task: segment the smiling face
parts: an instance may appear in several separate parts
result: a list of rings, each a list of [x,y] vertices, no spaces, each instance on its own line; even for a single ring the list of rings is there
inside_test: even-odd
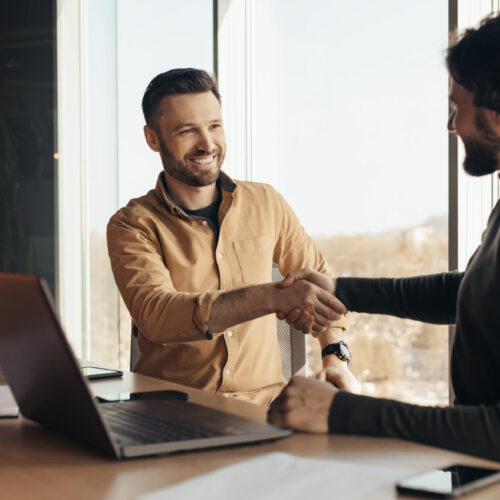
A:
[[[144,127],[146,139],[151,149],[160,153],[165,173],[175,179],[187,185],[198,187],[211,185],[217,181],[226,151],[225,135],[222,122],[221,108],[217,99],[211,91],[202,93],[165,96],[161,101],[159,117],[155,130],[148,126]]]
[[[464,168],[466,172],[474,176],[480,176],[493,173],[500,168],[500,119],[497,112],[475,106],[474,101],[474,94],[453,80],[450,91],[450,100],[452,107],[452,112],[448,121],[448,129],[458,135],[463,142],[465,150]]]

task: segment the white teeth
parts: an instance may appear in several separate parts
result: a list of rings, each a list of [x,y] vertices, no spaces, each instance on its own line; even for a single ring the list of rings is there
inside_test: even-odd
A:
[[[197,158],[199,159],[194,158],[190,160],[193,162],[202,165],[210,163],[214,160],[215,156],[211,156],[213,157],[203,159]]]

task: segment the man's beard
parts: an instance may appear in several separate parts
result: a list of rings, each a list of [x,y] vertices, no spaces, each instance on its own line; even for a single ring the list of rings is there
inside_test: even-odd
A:
[[[463,137],[463,141],[466,154],[463,165],[466,172],[473,176],[481,176],[493,173],[500,168],[500,138],[490,126],[484,114],[481,110],[477,110],[476,115],[476,125],[480,133],[480,137]]]
[[[160,151],[163,165],[167,174],[185,184],[194,187],[201,187],[210,185],[214,183],[218,180],[221,168],[224,158],[222,152],[219,148],[209,154],[216,154],[216,160],[217,164],[215,168],[206,169],[202,164],[198,167],[183,161],[177,159],[171,154],[162,138],[160,138]],[[206,152],[189,155],[192,157],[201,156],[207,156]]]

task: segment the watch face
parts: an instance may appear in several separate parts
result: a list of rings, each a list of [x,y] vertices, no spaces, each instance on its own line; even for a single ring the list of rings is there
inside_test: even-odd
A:
[[[346,360],[350,360],[351,358],[351,354],[348,348],[345,344],[341,343],[340,343],[339,347],[341,358],[345,359]]]

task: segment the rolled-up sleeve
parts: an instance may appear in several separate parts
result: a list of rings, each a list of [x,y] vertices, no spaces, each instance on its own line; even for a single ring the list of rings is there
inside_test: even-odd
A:
[[[159,244],[155,241],[154,232],[147,228],[135,227],[115,216],[108,222],[107,233],[108,252],[114,277],[123,299],[134,321],[141,332],[150,342],[157,343],[183,342],[210,339],[212,335],[207,326],[213,304],[223,291],[216,290],[199,293],[177,291],[172,282],[170,273],[163,259]]]

